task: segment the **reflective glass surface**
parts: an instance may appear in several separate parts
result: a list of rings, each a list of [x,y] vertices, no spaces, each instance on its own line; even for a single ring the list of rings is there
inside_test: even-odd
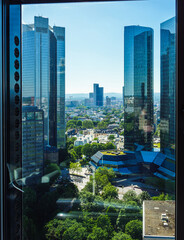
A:
[[[88,3],[37,5],[26,5],[22,7],[22,175],[20,179],[23,189],[23,239],[110,240],[175,239],[175,171],[176,97],[175,93],[176,77],[176,32],[175,1],[138,1],[99,3]]]

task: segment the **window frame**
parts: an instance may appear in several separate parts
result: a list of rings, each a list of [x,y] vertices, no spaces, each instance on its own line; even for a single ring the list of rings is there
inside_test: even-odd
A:
[[[0,204],[1,209],[0,234],[2,240],[8,239],[7,237],[8,229],[7,224],[9,211],[7,198],[8,190],[8,174],[6,165],[8,153],[10,149],[9,142],[10,120],[10,116],[7,114],[10,108],[9,93],[8,75],[9,67],[9,48],[8,44],[9,34],[9,6],[13,4],[17,4],[21,6],[23,4],[33,4],[56,3],[66,3],[89,2],[106,2],[110,1],[113,2],[114,0],[76,0],[64,0],[66,1],[58,0],[0,0],[0,37],[1,35],[0,43],[1,47],[0,62],[0,111],[0,189],[1,193]],[[182,191],[184,184],[184,179],[183,175],[184,171],[184,164],[182,160],[184,157],[183,145],[184,141],[184,83],[184,66],[183,68],[184,59],[184,0],[176,0],[176,22],[177,26],[176,37],[176,104],[176,231],[175,238],[178,240],[182,240],[184,235],[184,229],[182,225],[184,213],[184,206],[183,202],[184,196],[184,191]],[[115,0],[117,1],[136,1],[134,0]]]

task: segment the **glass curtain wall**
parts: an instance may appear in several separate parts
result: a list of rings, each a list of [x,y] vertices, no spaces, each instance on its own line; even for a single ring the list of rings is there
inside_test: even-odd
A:
[[[175,179],[176,159],[175,155],[176,127],[176,31],[175,0],[150,1],[131,1],[125,2],[26,5],[22,5],[22,171],[19,180],[23,190],[23,239],[39,239],[114,240],[118,239],[137,240],[156,238],[161,239],[175,239]]]

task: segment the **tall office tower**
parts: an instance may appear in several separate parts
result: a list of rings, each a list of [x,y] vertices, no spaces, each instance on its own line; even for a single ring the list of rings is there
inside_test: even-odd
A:
[[[50,89],[50,34],[48,22],[48,18],[38,17],[34,17],[34,24],[30,25],[25,25],[23,28],[23,34],[22,39],[23,44],[22,48],[23,50],[22,65],[22,71],[23,105],[26,104],[30,105],[30,101],[31,99],[31,105],[37,106],[39,109],[43,109],[44,113],[44,145],[49,145],[49,111]],[[26,101],[27,98],[29,101]]]
[[[23,44],[22,49],[23,53],[22,64],[22,76],[23,82],[22,86],[23,90],[23,105],[32,105],[44,110],[44,146],[48,145],[55,146],[59,148],[65,146],[65,29],[60,27],[51,28],[48,23],[48,18],[38,17],[34,17],[34,24],[27,25],[23,25]]]
[[[22,124],[23,128],[22,133],[22,159],[23,157],[22,176],[24,177],[28,176],[34,172],[40,173],[43,174],[43,162],[44,139],[43,133],[44,123],[44,114],[43,110],[36,108],[38,107],[32,106],[23,106],[22,113]]]
[[[99,87],[99,84],[93,84],[93,88],[94,90],[93,92],[94,106],[103,106],[103,87]]]
[[[64,148],[65,146],[65,28],[61,27],[54,26],[53,29],[54,34],[56,38],[57,44],[57,148]]]
[[[50,93],[49,100],[50,98],[49,105],[49,145],[57,147],[57,114],[58,116],[57,105],[57,64],[56,66],[57,58],[57,48],[56,39],[53,32],[50,31]]]
[[[124,85],[122,88],[122,104],[124,108]]]
[[[124,109],[125,113],[124,118],[124,124],[125,128],[124,133],[124,143],[125,149],[134,150],[135,144],[144,145],[146,150],[151,150],[152,146],[153,124],[153,31],[151,28],[138,26],[126,26],[124,32]]]
[[[176,25],[175,21],[176,21],[175,17],[174,17],[162,23],[161,24],[161,94],[160,117],[160,129],[161,147],[161,151],[166,154],[174,157],[175,153],[175,142],[176,124],[175,126],[176,118],[176,109],[175,105],[176,97],[175,93],[176,89],[175,87],[176,85]]]

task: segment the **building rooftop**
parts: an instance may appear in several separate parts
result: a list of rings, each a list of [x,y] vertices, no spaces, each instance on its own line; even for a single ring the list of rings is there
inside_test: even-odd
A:
[[[173,237],[174,240],[175,234],[175,201],[144,201],[143,206],[143,235],[146,236],[152,236]]]
[[[126,155],[126,153],[122,151],[101,151],[102,154],[105,155],[115,156]]]

